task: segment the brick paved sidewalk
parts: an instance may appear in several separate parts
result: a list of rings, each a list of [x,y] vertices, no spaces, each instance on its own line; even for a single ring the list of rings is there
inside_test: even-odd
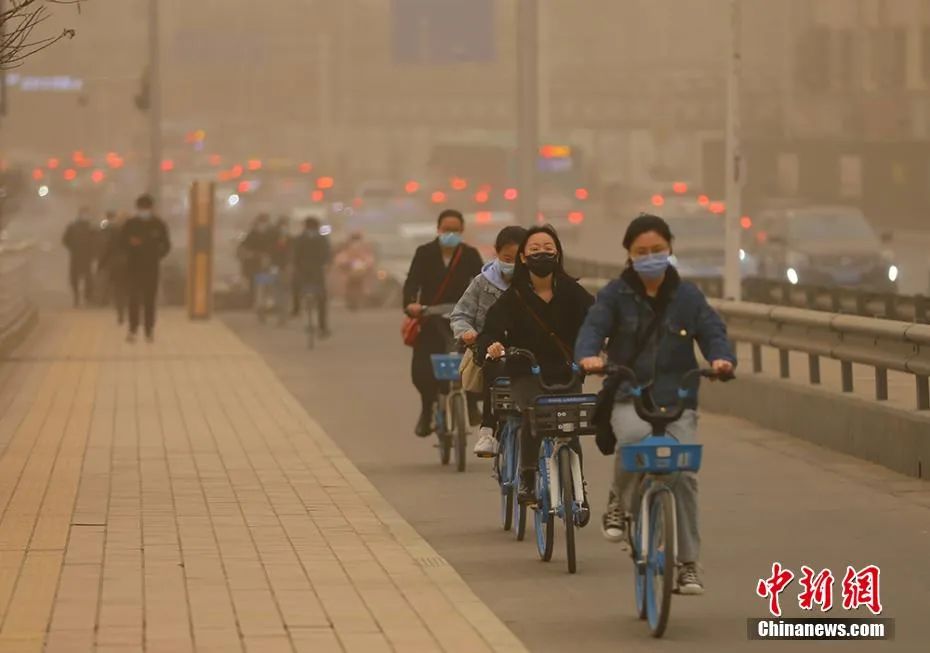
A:
[[[34,336],[8,360],[0,362],[0,653],[122,651],[181,653],[191,651],[233,652],[524,651],[523,646],[469,589],[454,570],[406,523],[293,399],[262,360],[219,323],[190,323],[177,312],[164,315],[156,344],[125,344],[109,313],[45,314]]]

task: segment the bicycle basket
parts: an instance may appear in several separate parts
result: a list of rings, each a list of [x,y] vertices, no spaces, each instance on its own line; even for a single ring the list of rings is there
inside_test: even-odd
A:
[[[672,437],[664,436],[662,437],[648,437],[639,442],[621,446],[621,458],[623,469],[629,472],[654,473],[669,473],[687,471],[696,471],[700,468],[702,455],[702,445],[682,444]]]
[[[495,379],[494,384],[491,388],[491,399],[494,413],[498,415],[508,413],[518,412],[517,408],[514,403],[511,387],[510,379],[504,377]]]
[[[596,395],[590,394],[578,395],[546,395],[537,397],[528,411],[529,419],[533,434],[537,438],[551,438],[584,435],[594,435],[597,431],[592,421],[596,403]]]
[[[460,374],[459,369],[462,359],[462,355],[458,354],[431,354],[431,360],[434,378],[439,381],[456,381],[460,380]]]
[[[256,284],[261,286],[272,285],[276,283],[277,279],[277,274],[270,272],[260,272],[255,274],[254,279]]]

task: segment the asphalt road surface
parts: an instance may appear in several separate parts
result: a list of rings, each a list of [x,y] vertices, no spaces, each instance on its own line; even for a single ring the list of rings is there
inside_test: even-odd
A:
[[[298,324],[260,326],[254,315],[244,313],[221,316],[243,339],[261,353],[291,391],[396,508],[464,578],[476,592],[533,651],[744,651],[765,650],[814,651],[928,651],[926,623],[930,594],[930,485],[735,419],[702,415],[701,436],[706,446],[701,479],[701,516],[706,593],[703,597],[673,597],[670,626],[663,640],[653,640],[634,614],[630,557],[600,537],[600,518],[611,466],[590,441],[586,445],[586,472],[594,514],[590,524],[577,535],[578,574],[567,574],[562,530],[557,526],[555,553],[550,564],[538,561],[529,525],[526,542],[518,543],[499,527],[499,495],[489,462],[471,458],[465,474],[440,465],[432,441],[413,436],[419,401],[409,381],[409,350],[400,343],[400,313],[383,311],[350,314],[337,310],[333,317],[335,336],[309,352]],[[836,579],[832,617],[871,616],[863,609],[854,615],[842,609],[842,579],[847,566],[880,565],[883,616],[897,618],[894,642],[747,642],[747,617],[767,617],[767,602],[754,594],[759,578],[769,577],[774,560],[800,575],[800,565],[831,569]],[[818,612],[803,614],[798,606],[798,580],[781,594],[784,616],[827,616]]]

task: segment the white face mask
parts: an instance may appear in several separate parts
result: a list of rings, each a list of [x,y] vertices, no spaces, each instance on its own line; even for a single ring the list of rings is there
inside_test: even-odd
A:
[[[152,211],[147,209],[142,209],[144,210],[139,210],[138,215],[140,218],[144,219],[148,219],[152,217]]]

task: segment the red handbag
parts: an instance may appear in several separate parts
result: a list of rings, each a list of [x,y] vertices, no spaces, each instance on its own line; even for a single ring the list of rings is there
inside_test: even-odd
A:
[[[421,332],[421,317],[416,317],[406,316],[402,324],[401,331],[403,342],[406,346],[413,347],[416,343]],[[456,267],[461,256],[462,248],[460,247],[456,253],[433,301],[434,305],[441,298]]]

